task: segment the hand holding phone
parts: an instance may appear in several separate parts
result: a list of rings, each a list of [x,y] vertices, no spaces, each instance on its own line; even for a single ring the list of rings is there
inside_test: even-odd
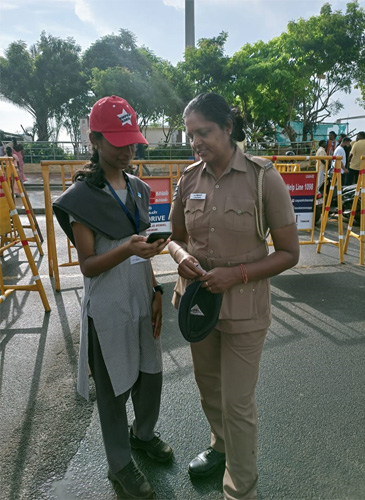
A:
[[[171,232],[153,232],[148,235],[146,243],[152,243],[158,240],[162,240],[161,239],[165,241],[171,236]]]

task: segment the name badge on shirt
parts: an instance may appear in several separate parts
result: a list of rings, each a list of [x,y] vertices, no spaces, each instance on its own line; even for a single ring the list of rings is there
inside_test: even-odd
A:
[[[196,200],[202,199],[206,199],[206,193],[191,193],[190,198],[191,199],[198,199]]]
[[[130,257],[130,261],[131,265],[136,264],[141,262],[145,262],[147,259],[142,258],[136,255],[134,255]]]

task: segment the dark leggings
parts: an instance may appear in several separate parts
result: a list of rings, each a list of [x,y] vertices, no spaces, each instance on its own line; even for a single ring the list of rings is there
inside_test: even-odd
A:
[[[88,351],[89,365],[95,382],[97,403],[98,407],[103,439],[110,470],[115,473],[127,465],[131,459],[131,455],[126,408],[127,401],[131,392],[135,416],[133,424],[134,434],[144,440],[151,440],[154,435],[154,430],[159,414],[162,384],[162,372],[155,374],[140,372],[137,380],[133,386],[124,393],[116,397],[105,365],[97,335],[92,318],[88,317],[88,333],[89,347]]]

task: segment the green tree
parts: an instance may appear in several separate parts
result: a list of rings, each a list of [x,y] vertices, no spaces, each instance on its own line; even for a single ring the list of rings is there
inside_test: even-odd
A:
[[[179,108],[179,99],[168,77],[173,73],[171,64],[157,57],[146,47],[139,48],[136,44],[134,35],[126,30],[120,30],[119,35],[109,35],[98,40],[85,52],[83,59],[84,70],[90,77],[89,81],[91,89],[97,99],[112,94],[119,95],[128,100],[136,111],[141,129],[146,128],[150,122],[161,120],[163,124],[167,123],[169,127],[165,134],[167,143],[175,127],[174,119],[177,107],[181,112],[181,104]]]
[[[67,132],[73,145],[75,153],[78,151],[81,138],[80,119],[88,116],[94,101],[94,98],[88,93],[83,93],[70,100],[61,107],[58,114],[59,118]]]
[[[225,55],[224,48],[228,35],[226,32],[221,32],[217,37],[207,38],[203,38],[199,40],[196,47],[187,47],[185,51],[185,56],[184,61],[178,63],[176,67],[176,78],[180,96],[186,103],[196,95],[203,92],[217,92],[226,95],[230,76],[228,73],[228,65],[229,57]]]
[[[38,42],[28,49],[27,45],[22,41],[12,42],[6,51],[5,56],[0,58],[0,94],[3,98],[28,111],[34,118],[35,122],[34,126],[39,140],[44,141],[48,140],[50,134],[49,121],[58,111],[65,104],[85,91],[85,82],[81,74],[80,59],[79,55],[81,50],[72,38],[62,39],[46,35],[43,31]]]
[[[287,62],[280,49],[280,40],[276,38],[267,43],[259,41],[252,45],[247,43],[230,60],[229,67],[232,77],[231,89],[243,114],[246,132],[251,141],[263,142],[266,138],[273,139],[276,123],[285,124],[288,119],[296,119],[295,102],[293,95],[287,92],[287,88],[293,88],[295,81],[295,77],[288,67]]]
[[[301,19],[289,23],[286,33],[265,43],[260,41],[252,45],[247,44],[233,56],[230,63],[233,91],[243,110],[247,124],[253,135],[260,133],[269,127],[278,124],[286,131],[294,143],[296,136],[289,122],[296,120],[303,122],[303,140],[313,136],[315,125],[323,121],[331,115],[336,114],[342,105],[334,96],[340,91],[349,92],[359,70],[359,61],[363,60],[365,41],[365,22],[364,11],[356,1],[348,4],[345,15],[338,11],[333,12],[329,3],[323,6],[319,16],[313,16],[307,20]]]
[[[143,59],[140,55],[137,47],[135,35],[126,29],[120,29],[119,35],[112,34],[102,37],[94,42],[84,53],[82,59],[84,71],[91,78],[92,69],[95,68],[102,70],[118,66],[128,68],[131,72],[143,66]]]
[[[307,20],[300,19],[296,22],[289,23],[287,33],[282,35],[284,48],[303,83],[297,94],[297,106],[300,118],[303,122],[303,141],[309,136],[313,137],[313,129],[316,123],[320,123],[330,116],[336,114],[344,106],[334,97],[339,91],[350,92],[359,70],[358,63],[363,59],[365,43],[365,10],[359,7],[359,2],[355,1],[347,4],[346,12],[332,11],[330,4],[324,4],[319,16],[313,16]]]

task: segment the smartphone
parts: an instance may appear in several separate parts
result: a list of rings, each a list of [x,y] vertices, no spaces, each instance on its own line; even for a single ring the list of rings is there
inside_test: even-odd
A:
[[[152,243],[156,241],[157,240],[162,239],[165,241],[171,236],[171,232],[153,232],[149,234],[147,239],[147,243]]]

